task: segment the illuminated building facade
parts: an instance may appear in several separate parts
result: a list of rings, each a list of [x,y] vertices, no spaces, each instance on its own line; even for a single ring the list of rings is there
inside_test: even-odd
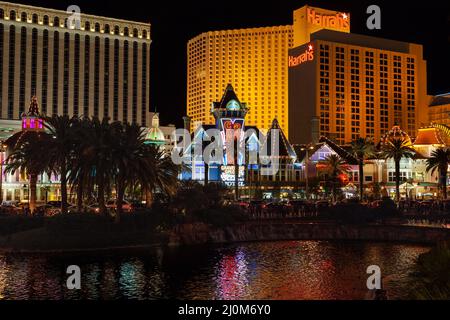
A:
[[[289,48],[308,42],[312,33],[321,29],[337,30],[343,32],[350,32],[350,19],[349,14],[306,6],[293,12],[293,25],[231,30],[215,31],[203,33],[189,41],[187,47],[188,64],[187,85],[187,114],[192,120],[192,131],[200,124],[213,124],[214,120],[210,112],[211,103],[219,99],[227,83],[232,83],[238,95],[248,103],[249,109],[246,121],[249,125],[256,126],[263,131],[267,131],[271,127],[273,118],[277,118],[280,126],[288,137],[289,134],[288,107],[288,65],[287,60]]]
[[[377,141],[395,125],[401,126],[410,136],[415,136],[419,127],[428,124],[427,103],[426,62],[423,58],[422,46],[414,44],[328,30],[322,30],[312,34],[310,42],[289,50],[289,104],[290,140],[295,143],[307,143],[321,136],[327,136],[339,144],[347,143],[359,137],[370,137]]]
[[[150,36],[150,24],[134,22],[83,14],[75,21],[71,18],[72,14],[67,12],[4,2],[0,3],[0,119],[18,120],[30,96],[35,95],[39,97],[42,113],[49,115],[55,114],[74,116],[87,116],[108,117],[113,120],[133,122],[146,126],[150,123],[149,102]]]
[[[450,93],[438,95],[431,98],[431,101],[428,108],[429,122],[432,123],[444,125],[450,127]]]

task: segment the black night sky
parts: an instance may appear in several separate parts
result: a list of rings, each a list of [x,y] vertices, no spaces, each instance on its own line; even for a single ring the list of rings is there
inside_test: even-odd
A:
[[[19,0],[20,3],[64,10],[70,5],[77,4],[83,13],[152,23],[151,69],[151,109],[156,105],[161,114],[162,124],[172,123],[182,126],[182,118],[186,111],[186,45],[188,40],[202,32],[215,30],[292,24],[292,11],[307,4],[328,9],[350,12],[352,32],[396,40],[423,44],[425,58],[428,62],[428,94],[435,94],[450,92],[450,2],[439,0],[414,2],[410,1],[391,1],[368,0],[354,1],[322,0],[318,1],[284,0],[272,1],[238,0],[210,1],[200,0],[180,1],[152,0],[148,2],[132,0],[118,2],[98,0],[40,1],[36,0]],[[382,30],[372,31],[366,28],[366,8],[372,4],[380,5],[382,12]]]

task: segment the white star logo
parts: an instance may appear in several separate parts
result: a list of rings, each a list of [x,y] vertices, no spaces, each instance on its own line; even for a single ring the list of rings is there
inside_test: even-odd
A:
[[[343,13],[342,17],[343,15],[343,19],[346,19],[344,20],[348,19],[348,15],[345,13]]]

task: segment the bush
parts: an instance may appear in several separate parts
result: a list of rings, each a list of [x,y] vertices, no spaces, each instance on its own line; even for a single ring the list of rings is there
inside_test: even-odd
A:
[[[0,216],[0,235],[7,235],[29,230],[43,227],[43,218],[34,217],[30,217],[19,215],[12,215],[8,216]]]
[[[412,298],[429,300],[433,299],[444,300],[450,300],[450,241],[439,243],[439,244],[429,252],[420,255],[416,267],[414,280],[412,284],[414,290],[412,290]]]
[[[220,227],[228,226],[237,223],[241,222],[246,220],[246,216],[244,212],[240,208],[236,207],[219,207],[217,208],[201,209],[193,212],[192,217],[195,222],[200,222],[213,225],[213,226]]]

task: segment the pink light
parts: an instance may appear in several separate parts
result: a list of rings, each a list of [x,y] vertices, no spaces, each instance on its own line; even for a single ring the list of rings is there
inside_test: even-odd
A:
[[[35,119],[30,119],[30,128],[34,129],[35,127]]]
[[[23,119],[22,122],[22,128],[25,129],[26,127],[26,119]]]

